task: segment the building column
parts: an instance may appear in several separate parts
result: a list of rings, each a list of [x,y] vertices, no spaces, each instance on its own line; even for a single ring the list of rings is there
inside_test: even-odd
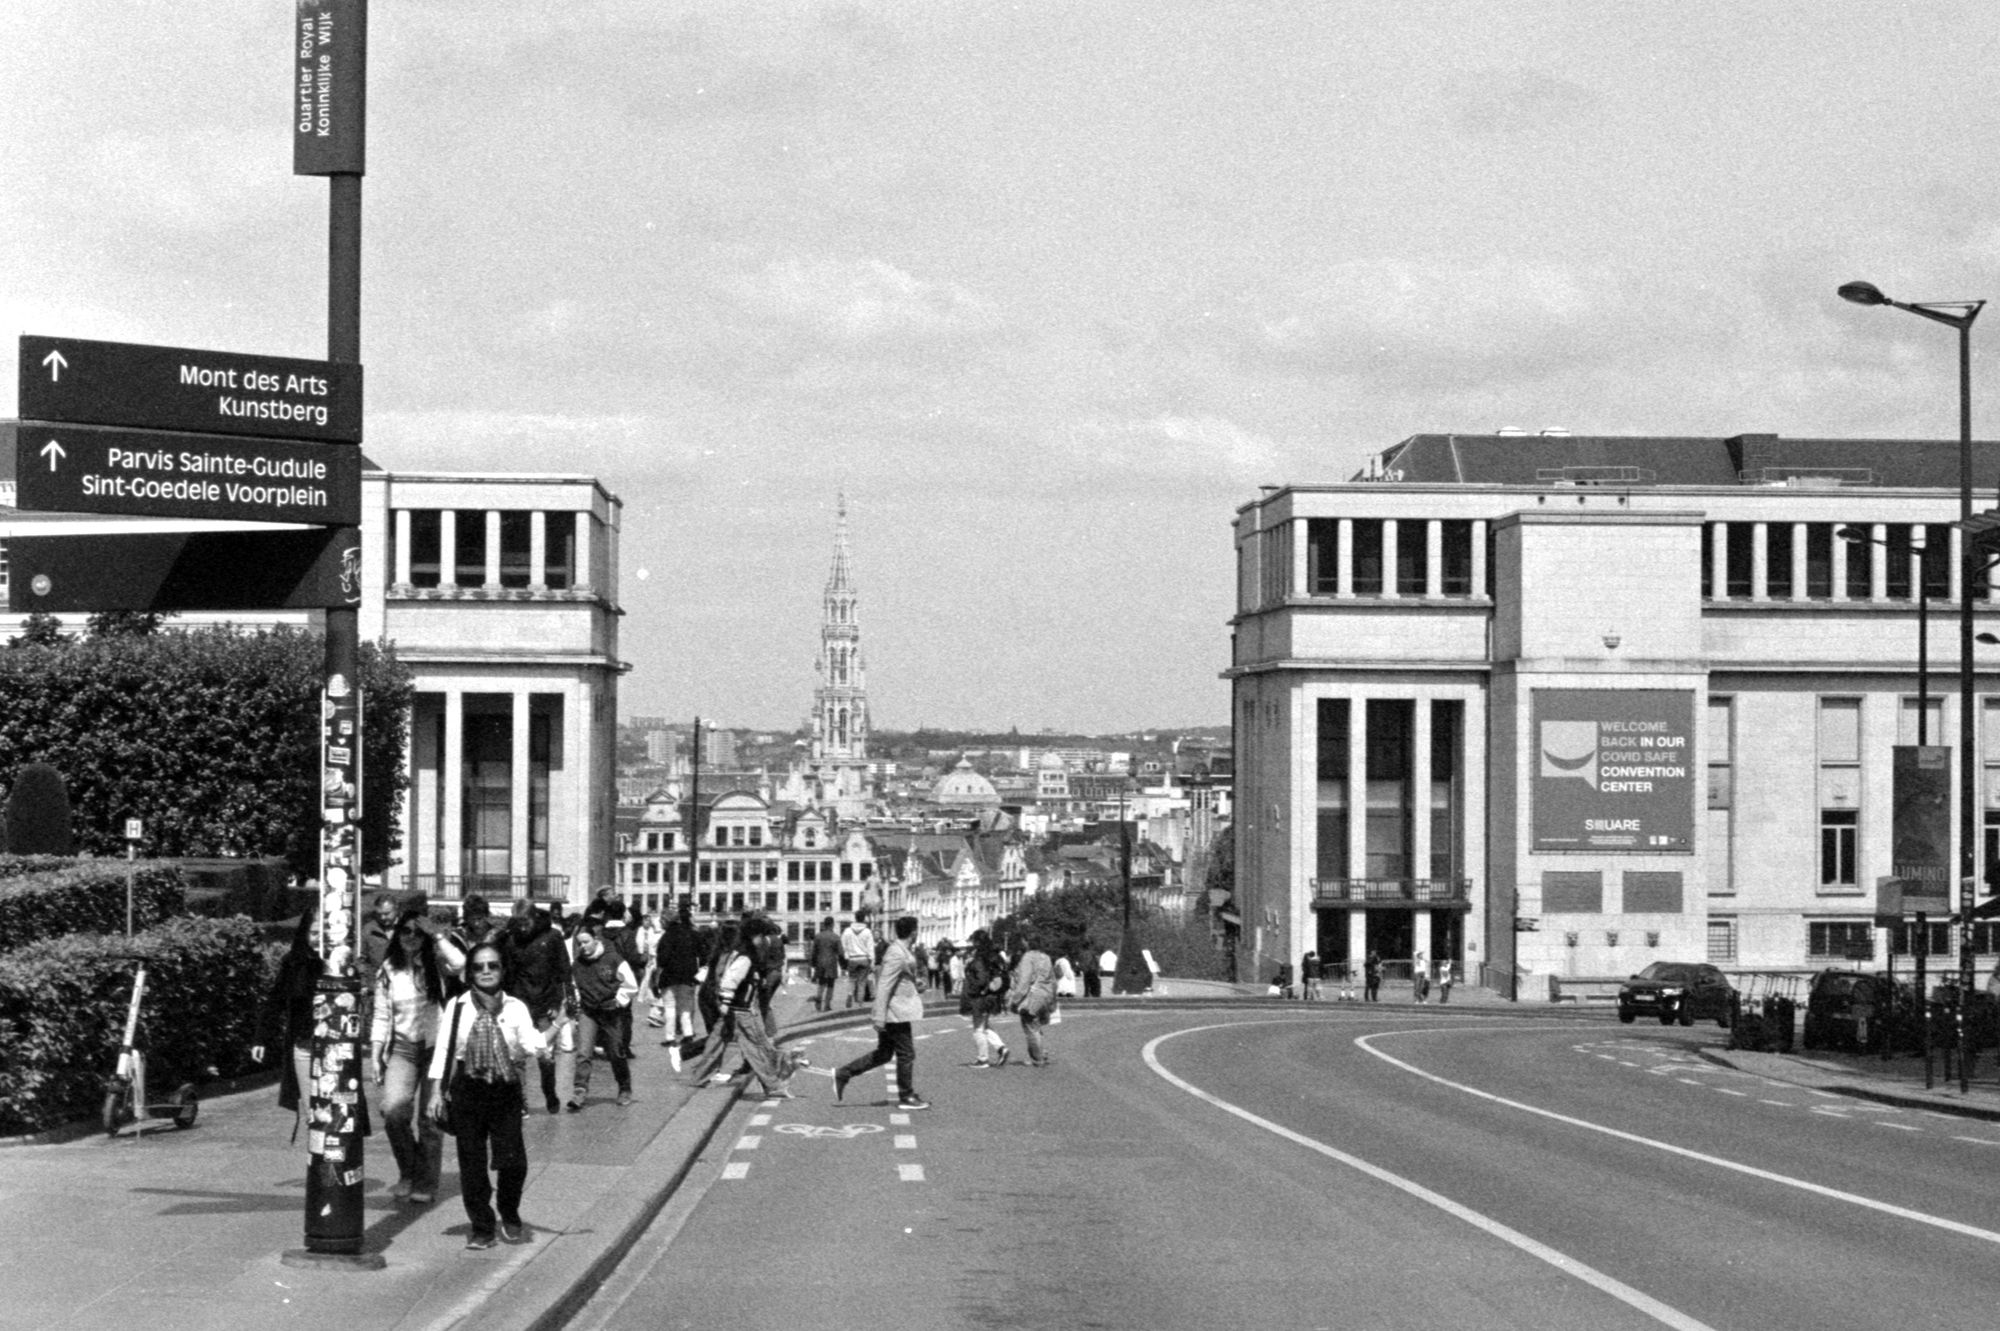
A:
[[[1718,602],[1728,598],[1728,568],[1729,524],[1725,522],[1710,523],[1711,536],[1710,599]]]
[[[572,586],[578,590],[589,590],[594,575],[591,559],[591,514],[587,509],[575,513],[575,535],[573,556],[574,572]]]
[[[1443,560],[1442,519],[1425,520],[1426,578],[1424,596],[1435,599],[1442,596],[1442,566]]]
[[[486,590],[497,590],[501,584],[501,514],[499,510],[487,510],[484,515],[485,540],[483,585]]]
[[[1768,599],[1768,523],[1758,522],[1752,526],[1752,548],[1751,569],[1752,573],[1751,600],[1760,602]]]
[[[1420,955],[1425,959],[1424,965],[1434,967],[1437,958],[1434,954],[1432,934],[1432,912],[1428,909],[1417,909],[1413,913],[1412,947],[1413,957]]]
[[[411,582],[411,512],[406,509],[397,509],[394,514],[394,566],[392,580],[396,586],[408,586]]]
[[[1870,569],[1870,600],[1878,602],[1887,599],[1887,524],[1877,523],[1870,527],[1871,543],[1869,547]]]
[[[1831,541],[1832,586],[1831,590],[1832,600],[1843,601],[1847,599],[1847,563],[1851,546],[1850,542],[1843,540],[1836,533]]]
[[[1353,576],[1354,524],[1352,519],[1344,518],[1338,520],[1338,548],[1336,558],[1336,597],[1348,600],[1354,596]]]
[[[1351,909],[1347,912],[1348,950],[1351,980],[1359,998],[1365,986],[1364,968],[1369,946],[1367,922],[1369,913],[1363,909]]]
[[[1949,531],[1949,601],[1955,605],[1961,600],[1963,582],[1963,557],[1965,533],[1954,525]],[[1931,535],[1926,539],[1935,539]]]
[[[1487,554],[1488,522],[1483,519],[1474,519],[1471,525],[1471,537],[1470,596],[1483,597],[1487,595]]]
[[[547,515],[545,511],[533,510],[530,516],[530,590],[542,591],[547,589]]]
[[[1809,601],[1808,544],[1808,526],[1804,523],[1793,523],[1792,528],[1791,561],[1792,589],[1791,600],[1796,601]]]
[[[443,824],[442,843],[438,849],[438,873],[441,878],[463,876],[463,798],[464,692],[449,687],[444,693],[444,763],[439,777]]]
[[[530,727],[531,695],[525,690],[517,689],[512,692],[511,711],[509,874],[516,879],[525,879],[529,872],[529,823]]]
[[[450,587],[456,585],[457,544],[456,539],[457,515],[455,510],[443,509],[439,515],[439,587]]]
[[[1399,596],[1398,566],[1399,562],[1399,521],[1392,517],[1381,521],[1382,561],[1382,583],[1379,594],[1387,599]]]
[[[1311,595],[1313,591],[1308,578],[1309,535],[1306,518],[1297,518],[1291,522],[1291,560],[1289,596],[1304,597]]]

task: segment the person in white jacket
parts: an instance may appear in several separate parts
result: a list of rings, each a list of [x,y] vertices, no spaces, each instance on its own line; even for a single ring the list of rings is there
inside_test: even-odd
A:
[[[525,1109],[523,1065],[529,1057],[548,1057],[549,1049],[523,1002],[505,992],[505,959],[499,945],[489,941],[473,945],[465,965],[470,987],[447,1003],[439,1015],[440,1033],[430,1071],[430,1117],[455,1133],[463,1203],[471,1228],[467,1249],[491,1248],[500,1236],[512,1243],[524,1242],[529,1234],[519,1212],[529,1167],[522,1128]]]
[[[370,1035],[374,1081],[381,1088],[385,1129],[400,1173],[391,1195],[420,1206],[434,1202],[442,1158],[442,1136],[419,1102],[436,1046],[438,1013],[445,1000],[444,970],[432,941],[436,930],[427,917],[427,902],[420,898],[403,908],[392,926],[383,961],[376,973]]]

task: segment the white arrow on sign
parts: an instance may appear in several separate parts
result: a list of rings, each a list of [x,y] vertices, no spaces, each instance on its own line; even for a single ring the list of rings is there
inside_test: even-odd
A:
[[[51,350],[44,359],[42,363],[50,369],[52,381],[59,382],[60,372],[68,363],[58,350]]]
[[[58,441],[51,439],[40,452],[49,459],[49,471],[54,472],[57,468],[57,462],[67,454]]]

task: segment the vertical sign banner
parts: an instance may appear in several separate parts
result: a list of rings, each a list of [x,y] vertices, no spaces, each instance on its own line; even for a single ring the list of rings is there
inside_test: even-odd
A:
[[[1647,853],[1692,852],[1696,793],[1693,692],[1688,690],[1545,689],[1533,692],[1531,801],[1533,849],[1541,851],[1624,850]]]
[[[1893,748],[1892,872],[1903,888],[1903,910],[1941,915],[1951,914],[1950,887],[1953,875],[1951,856],[1951,747],[1898,745]]]
[[[294,175],[365,174],[365,100],[366,0],[297,0],[293,37],[293,85]]]

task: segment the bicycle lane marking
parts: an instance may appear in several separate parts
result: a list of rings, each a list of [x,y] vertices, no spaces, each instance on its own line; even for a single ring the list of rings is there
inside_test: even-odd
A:
[[[1386,1036],[1413,1034],[1408,1031],[1389,1031],[1356,1038],[1354,1044],[1369,1054],[1415,1076],[1492,1103],[1783,1186],[1990,1243],[2000,1244],[2000,1233],[1702,1152],[1510,1099],[1431,1073],[1374,1047],[1370,1042]],[[1831,1108],[1813,1111],[1836,1117],[1841,1111]]]
[[[1396,1189],[1443,1212],[1592,1287],[1675,1331],[1715,1331],[1712,1327],[1556,1249],[1407,1178],[1272,1121],[1214,1095],[1167,1070],[1156,1055],[1159,1045],[1178,1036],[1264,1023],[1224,1023],[1170,1032],[1153,1039],[1142,1048],[1142,1056],[1149,1067],[1171,1085],[1233,1116]],[[1482,1023],[1482,1029],[1491,1029],[1491,1023]]]

